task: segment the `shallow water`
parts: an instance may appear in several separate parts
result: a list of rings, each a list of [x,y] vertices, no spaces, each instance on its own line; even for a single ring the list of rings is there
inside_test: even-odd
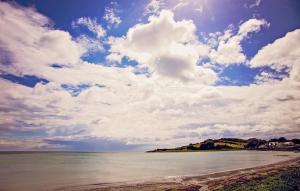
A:
[[[150,153],[134,152],[112,153],[8,153],[0,153],[0,190],[49,190],[61,187],[98,183],[110,183],[128,181],[134,181],[155,180],[155,179],[189,175],[198,175],[217,172],[268,164],[288,159],[288,157],[299,156],[299,154],[290,152],[250,151],[222,151],[218,152],[200,152],[178,153]]]

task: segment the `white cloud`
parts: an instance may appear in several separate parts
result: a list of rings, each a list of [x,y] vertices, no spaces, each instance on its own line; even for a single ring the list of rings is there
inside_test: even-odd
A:
[[[250,64],[253,68],[254,67],[270,66],[277,70],[280,70],[286,67],[290,68],[291,67],[299,63],[300,49],[299,45],[300,41],[300,30],[298,29],[288,33],[283,37],[276,40],[272,43],[265,46],[259,50],[257,54],[251,59]]]
[[[266,20],[262,19],[258,19],[252,18],[245,22],[240,25],[239,28],[238,35],[240,35],[242,37],[246,37],[249,33],[258,32],[260,31],[262,27],[269,27],[270,25]]]
[[[111,48],[110,49],[111,54],[106,59],[115,59],[114,61],[120,61],[122,57],[127,57],[138,62],[143,67],[147,67],[155,75],[165,76],[185,81],[201,79],[203,77],[208,79],[203,81],[209,81],[208,77],[213,83],[216,79],[216,75],[209,69],[204,69],[197,65],[197,61],[208,54],[209,48],[206,46],[198,42],[195,33],[196,27],[192,21],[184,20],[176,22],[173,17],[175,17],[171,11],[164,10],[157,16],[153,16],[149,17],[149,22],[146,24],[138,24],[129,29],[125,37],[117,38],[111,38],[110,41]]]
[[[80,25],[83,26],[87,27],[88,29],[89,30],[95,34],[96,34],[97,38],[99,39],[105,36],[106,36],[106,32],[104,28],[99,24],[98,24],[96,19],[93,19],[89,17],[80,17],[82,18],[78,18],[77,21],[76,21],[72,23],[73,27],[76,27]]]
[[[75,21],[72,22],[72,26],[75,28],[76,27],[83,26],[85,27],[95,35],[96,35],[96,37],[92,37],[87,35],[82,35],[78,36],[75,40],[79,45],[80,46],[85,49],[83,56],[89,55],[90,54],[104,51],[104,48],[102,42],[103,37],[107,36],[106,35],[106,30],[99,24],[98,24],[96,19],[95,18],[93,19],[89,17],[83,17],[79,18]]]
[[[86,54],[94,53],[99,52],[105,51],[104,50],[104,48],[101,42],[97,39],[91,38],[85,35],[80,35],[80,36],[76,38],[76,42],[82,47],[86,50]]]
[[[273,74],[275,73],[270,72],[266,72],[264,71],[255,76],[255,79],[257,84],[268,83],[276,83],[280,80],[277,78],[281,78],[279,79],[286,77],[283,75],[278,75],[280,76]]]
[[[175,12],[178,11],[180,11],[182,9],[190,9],[195,11],[201,14],[203,13],[204,9],[204,7],[208,7],[209,6],[209,2],[202,1],[198,1],[182,0],[178,0],[177,3],[176,1],[173,2],[176,2],[172,7],[170,9]]]
[[[149,2],[145,8],[143,15],[145,15],[158,14],[161,8],[164,4],[164,0],[149,0]]]
[[[251,59],[250,64],[251,67],[259,67],[268,66],[278,71],[282,71],[289,70],[290,72],[290,78],[296,82],[300,82],[300,77],[299,79],[300,73],[300,49],[299,45],[300,41],[300,30],[296,29],[295,31],[289,32],[283,37],[276,40],[272,43],[265,46],[261,48],[255,56]]]
[[[298,106],[300,102],[299,85],[295,84],[295,80],[285,79],[272,84],[267,83],[244,86],[214,86],[206,85],[213,81],[215,73],[207,67],[197,65],[200,59],[209,53],[209,47],[198,42],[195,33],[196,28],[192,21],[175,21],[171,12],[165,11],[158,16],[151,17],[148,23],[135,25],[123,38],[111,37],[110,42],[112,55],[119,59],[125,56],[138,61],[141,66],[147,67],[152,70],[153,75],[134,74],[135,68],[108,67],[84,62],[80,58],[84,53],[86,48],[82,47],[83,43],[78,43],[66,32],[48,27],[48,19],[29,8],[18,8],[2,2],[0,9],[3,14],[0,20],[1,33],[0,38],[1,61],[0,68],[2,72],[10,73],[21,76],[28,74],[43,77],[49,80],[48,84],[38,83],[32,88],[28,87],[0,78],[1,93],[0,100],[0,134],[11,138],[0,139],[0,149],[66,149],[65,145],[55,144],[55,140],[64,141],[95,140],[116,140],[125,144],[148,144],[155,147],[180,145],[192,142],[199,142],[199,136],[202,139],[233,135],[243,137],[268,137],[279,134],[292,137],[299,135],[300,113]],[[74,87],[84,84],[89,86],[79,94],[74,97],[61,86],[63,84]],[[298,70],[296,60],[291,59],[294,54],[281,54],[294,64],[290,76],[298,77],[293,72]],[[20,132],[32,133],[33,137],[26,139],[21,139],[13,136]],[[48,66],[54,63],[60,64],[66,67],[56,69]],[[233,36],[228,32],[227,35],[215,35],[223,39],[229,39]],[[33,136],[36,132],[46,134],[42,139]],[[181,139],[178,135],[184,135]],[[188,79],[186,83],[181,82]],[[191,128],[182,129],[187,126]]]
[[[232,37],[227,41],[223,41],[219,42],[218,48],[216,50],[212,50],[210,54],[210,59],[215,62],[226,66],[232,64],[238,64],[243,63],[246,61],[246,57],[243,52],[242,48],[240,44],[240,38],[238,37]]]
[[[244,7],[246,8],[250,8],[251,9],[257,7],[259,7],[261,3],[262,0],[248,0],[246,1],[248,2],[244,3]]]
[[[218,45],[218,46],[216,50],[213,49],[210,54],[210,59],[215,62],[219,64],[221,64],[227,66],[231,64],[236,64],[245,63],[247,59],[243,51],[241,44],[241,42],[247,38],[250,33],[256,32],[260,31],[262,27],[267,26],[269,26],[269,23],[262,19],[261,20],[257,19],[251,19],[241,24],[239,27],[238,33],[234,36],[231,28],[230,28],[225,31],[223,36],[217,36],[218,40],[217,39]]]
[[[179,3],[175,5],[172,9],[174,11],[178,10],[189,5],[189,3],[188,2],[180,1]]]
[[[201,14],[202,14],[204,9],[202,5],[199,5],[199,7],[194,9],[196,11],[200,13]]]
[[[56,64],[60,64],[69,67],[73,67],[81,61],[80,57],[86,50],[75,42],[70,35],[70,34],[64,31],[52,29],[48,26],[50,21],[45,17],[37,13],[32,8],[20,9],[22,8],[17,8],[7,3],[0,3],[0,9],[3,13],[0,20],[1,32],[0,40],[1,44],[1,50],[5,50],[6,60],[1,60],[2,64],[1,70],[10,73],[18,75],[36,75],[41,76],[50,69],[49,65]]]
[[[112,26],[117,27],[121,24],[122,20],[121,19],[117,14],[118,10],[117,8],[117,4],[118,3],[115,2],[111,3],[112,7],[107,7],[105,8],[105,12],[103,18],[105,20]]]

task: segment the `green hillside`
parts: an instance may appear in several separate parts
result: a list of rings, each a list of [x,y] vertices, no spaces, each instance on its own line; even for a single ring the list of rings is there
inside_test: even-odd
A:
[[[299,139],[288,140],[283,137],[282,137],[278,139],[272,139],[268,141],[260,139],[253,138],[245,140],[246,139],[232,138],[224,138],[218,139],[212,140],[214,139],[208,139],[202,142],[191,144],[179,147],[158,149],[152,150],[147,152],[180,152],[203,151],[212,151],[235,150],[299,150],[300,146]]]

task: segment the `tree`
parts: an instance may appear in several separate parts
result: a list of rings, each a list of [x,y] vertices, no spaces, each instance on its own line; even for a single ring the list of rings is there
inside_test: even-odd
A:
[[[295,144],[300,144],[300,139],[292,139],[292,142]]]
[[[249,139],[247,144],[246,147],[248,149],[256,149],[261,145],[266,144],[266,141],[264,140],[253,138],[251,139]]]
[[[214,146],[214,141],[212,140],[207,140],[200,145],[200,150],[208,150],[216,148]]]
[[[278,142],[286,142],[288,140],[284,137],[280,137],[278,140]]]
[[[190,143],[187,147],[188,150],[196,150],[197,148],[196,149],[192,143]]]

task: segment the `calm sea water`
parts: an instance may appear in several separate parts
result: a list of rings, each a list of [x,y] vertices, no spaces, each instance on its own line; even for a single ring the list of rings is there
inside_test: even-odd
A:
[[[225,152],[201,152],[179,153],[144,153],[140,152],[120,153],[8,153],[0,153],[0,190],[49,190],[61,187],[97,183],[110,183],[128,181],[137,181],[154,180],[160,178],[164,178],[188,175],[197,175],[255,166],[273,163],[282,160],[286,160],[287,157],[300,156],[297,153],[252,151],[230,151]]]

